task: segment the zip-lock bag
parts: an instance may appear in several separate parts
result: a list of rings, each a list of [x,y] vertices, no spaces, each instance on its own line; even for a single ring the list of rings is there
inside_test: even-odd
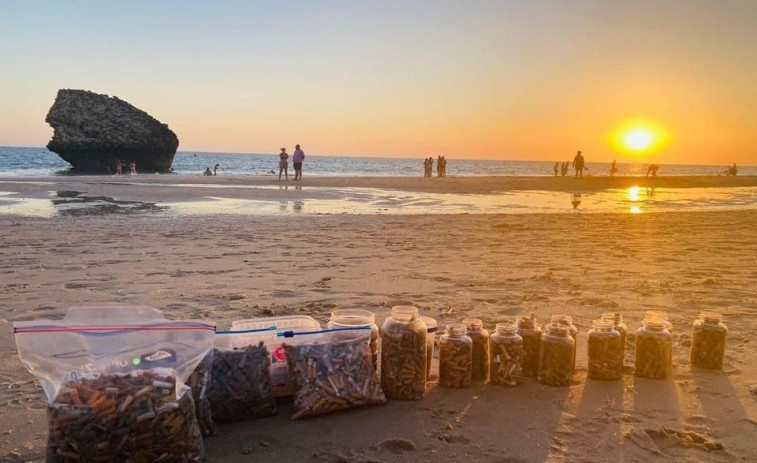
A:
[[[98,324],[85,324],[82,317],[73,316],[61,321],[40,320],[14,323],[14,329],[20,359],[40,382],[48,399],[48,462],[145,462],[202,461],[204,449],[190,390],[185,384],[186,379],[212,347],[215,324],[199,321],[168,321],[164,320],[136,321],[139,317],[125,317],[113,309],[111,320],[106,316],[93,318]]]
[[[229,421],[270,416],[276,414],[277,409],[271,386],[270,365],[270,354],[268,348],[274,338],[275,326],[261,329],[217,332],[214,341],[210,387],[207,394],[210,404],[212,416],[215,421]]]
[[[277,333],[286,339],[283,344],[291,377],[296,387],[294,406],[296,411],[291,418],[296,419],[330,413],[356,407],[387,403],[372,361],[372,355],[370,347],[371,327],[367,325],[362,327],[329,329],[325,330]]]

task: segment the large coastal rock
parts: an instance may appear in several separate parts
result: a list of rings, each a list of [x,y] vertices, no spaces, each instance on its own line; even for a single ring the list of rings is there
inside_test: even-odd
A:
[[[138,172],[169,172],[179,142],[177,136],[164,124],[126,102],[119,99],[83,90],[61,89],[47,115],[46,120],[54,129],[53,137],[46,147],[74,166],[75,171],[98,173],[113,173],[118,159],[123,163],[125,173],[130,162],[135,162]]]

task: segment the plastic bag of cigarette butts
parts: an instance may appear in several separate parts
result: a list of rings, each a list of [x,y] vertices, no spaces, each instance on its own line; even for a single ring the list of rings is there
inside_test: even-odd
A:
[[[69,308],[63,319],[67,321],[78,321],[84,324],[98,323],[104,320],[110,323],[123,323],[134,321],[165,320],[164,314],[160,311],[151,307],[126,305],[102,305],[92,306],[82,305]],[[209,401],[207,397],[207,390],[209,386],[212,363],[212,348],[197,366],[188,379],[186,383],[191,388],[195,407],[195,414],[203,437],[212,436],[217,432],[215,423],[212,419]]]
[[[275,326],[261,329],[217,332],[214,340],[211,379],[207,396],[210,402],[212,416],[215,421],[228,421],[271,416],[277,413],[276,402],[272,392],[270,370],[270,353],[267,347],[275,338]]]
[[[290,375],[295,384],[296,389],[294,405],[296,411],[292,416],[292,420],[329,413],[350,408],[387,403],[372,361],[372,353],[370,348],[371,330],[370,324],[363,327],[343,328],[304,332],[286,332],[277,334],[286,338],[282,346],[285,352]]]
[[[145,320],[124,315],[117,307],[99,311],[89,324],[80,317],[68,317],[62,321],[42,320],[15,323],[14,330],[21,360],[40,382],[48,398],[48,462],[72,462],[77,461],[100,462],[201,461],[204,455],[203,441],[197,422],[190,388],[185,386],[186,379],[211,348],[215,325],[201,321],[168,321],[164,319]]]

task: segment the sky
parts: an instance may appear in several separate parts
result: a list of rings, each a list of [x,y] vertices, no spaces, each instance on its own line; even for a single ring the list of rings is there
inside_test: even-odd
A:
[[[59,88],[84,89],[121,98],[170,126],[180,139],[179,151],[276,153],[280,147],[300,143],[307,154],[418,157],[443,154],[452,159],[569,160],[580,149],[589,161],[757,165],[757,0],[652,0],[342,1],[140,1],[72,1],[0,0],[0,146],[45,146],[54,132],[44,120]],[[650,146],[633,153],[622,141],[627,131],[640,128],[653,137]]]

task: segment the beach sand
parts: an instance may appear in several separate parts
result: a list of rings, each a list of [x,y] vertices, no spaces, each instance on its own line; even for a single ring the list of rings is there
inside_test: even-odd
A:
[[[199,318],[216,321],[220,329],[228,328],[232,320],[266,315],[309,314],[324,322],[335,308],[362,308],[376,312],[379,325],[393,304],[411,303],[443,325],[469,317],[481,317],[490,331],[498,320],[533,311],[542,322],[555,313],[571,313],[580,331],[577,370],[571,387],[547,387],[528,377],[519,387],[505,388],[479,384],[459,391],[432,387],[426,399],[355,410],[301,421],[290,421],[291,406],[284,403],[276,417],[219,425],[219,435],[206,440],[207,461],[510,462],[718,462],[757,461],[757,353],[751,347],[757,334],[757,210],[639,214],[382,215],[182,216],[116,215],[42,218],[2,216],[0,270],[0,461],[42,461],[46,440],[45,399],[39,385],[19,362],[12,332],[13,321],[61,317],[69,305],[116,302],[160,308],[169,318]],[[646,310],[666,310],[675,328],[673,377],[669,380],[646,380],[626,374],[621,382],[601,382],[586,379],[586,334],[591,321],[607,310],[622,312],[631,332],[635,332]],[[320,179],[306,177],[303,185],[471,193],[520,189],[593,190],[642,185],[645,179],[494,178],[476,179]],[[54,187],[15,180],[0,185],[0,190],[29,193],[87,183],[90,194],[106,194],[128,200],[161,201],[185,199],[191,189],[166,186],[172,183],[221,183],[225,185],[278,184],[270,179],[183,178],[162,176],[138,179],[140,183],[159,182],[163,187],[124,184],[132,178],[56,178]],[[729,330],[724,372],[691,370],[688,357],[692,321],[705,309],[721,311]],[[657,185],[680,188],[696,186],[756,186],[755,177],[659,178]],[[223,194],[245,194],[243,189],[227,188]],[[625,363],[632,366],[633,352],[629,348]],[[259,192],[274,197],[281,190]]]

